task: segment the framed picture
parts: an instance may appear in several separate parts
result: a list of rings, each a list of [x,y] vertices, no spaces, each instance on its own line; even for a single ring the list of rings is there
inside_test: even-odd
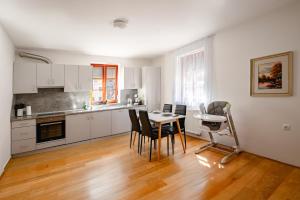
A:
[[[293,52],[287,52],[263,57],[251,59],[251,81],[250,96],[260,96],[264,97],[271,96],[269,97],[280,96],[292,96],[293,82]]]

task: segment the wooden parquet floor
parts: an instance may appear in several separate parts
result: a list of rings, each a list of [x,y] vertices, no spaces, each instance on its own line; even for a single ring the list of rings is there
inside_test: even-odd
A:
[[[29,199],[44,200],[71,200],[92,199],[107,200],[162,199],[179,200],[208,199],[239,199],[243,200],[264,199],[300,199],[300,169],[295,167],[247,153],[242,153],[228,164],[221,166],[218,162],[223,155],[218,152],[206,151],[198,155],[194,154],[195,149],[207,142],[192,137],[188,137],[186,154],[183,153],[179,138],[176,138],[175,154],[167,157],[166,144],[166,139],[162,139],[162,159],[158,161],[154,149],[152,162],[148,161],[148,151],[147,144],[142,156],[137,154],[137,144],[134,149],[129,149],[129,136],[127,134],[56,149],[46,152],[14,158],[10,162],[0,181],[0,199],[25,200]]]

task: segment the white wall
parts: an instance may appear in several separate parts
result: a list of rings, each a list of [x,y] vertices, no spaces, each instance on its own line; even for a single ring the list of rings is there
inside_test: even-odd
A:
[[[173,103],[174,105],[174,99],[175,69],[177,56],[179,56],[188,52],[194,51],[203,48],[203,40],[201,39],[199,40],[194,42],[183,47],[170,52],[163,56],[158,57],[152,60],[153,65],[162,66],[162,70],[161,83],[162,87],[161,91],[162,97],[161,101],[162,107],[164,103]],[[189,132],[198,134],[200,133],[199,122],[199,121],[193,118],[194,113],[198,111],[193,111],[189,110],[187,111],[186,124],[186,130]]]
[[[299,80],[300,74],[300,27],[299,23],[300,15],[300,4],[299,1],[294,4],[276,11],[263,17],[258,18],[236,27],[218,32],[214,37],[214,90],[213,92],[215,100],[226,100],[232,103],[232,112],[242,147],[246,151],[298,166],[300,166],[300,159],[299,155],[300,149],[300,125],[299,121],[300,107],[300,84]],[[293,97],[271,97],[267,98],[250,96],[250,59],[282,52],[287,51],[294,51],[294,93]],[[163,91],[162,103],[172,101],[172,96],[173,84],[172,79],[175,65],[169,62],[170,53],[161,58],[163,69],[162,77]],[[187,124],[191,130],[197,131],[198,124],[188,117]],[[282,131],[282,123],[289,123],[292,127],[290,131]],[[221,142],[228,143],[226,139]]]
[[[124,67],[138,67],[149,66],[151,63],[151,59],[136,59],[112,57],[102,56],[90,55],[86,55],[74,52],[67,51],[53,50],[38,50],[20,49],[16,50],[19,51],[17,52],[22,51],[30,53],[36,54],[47,57],[51,59],[53,63],[57,64],[84,65],[90,65],[91,63],[106,64],[118,64],[119,66],[119,81],[118,79],[119,85],[119,89],[123,89],[124,87]],[[30,59],[24,58],[22,58],[17,55],[16,56],[16,61],[20,61],[22,62],[26,61],[31,62],[37,62]]]
[[[299,83],[300,72],[299,68],[300,64],[300,26],[299,22],[300,16],[300,4],[298,0],[298,3],[284,9],[279,10],[272,14],[263,18],[257,19],[249,23],[230,30],[226,30],[217,34],[215,38],[214,46],[215,64],[215,99],[222,99],[230,101],[233,106],[233,113],[242,146],[246,150],[251,152],[298,166],[300,166],[300,158],[299,154],[300,150],[300,125],[299,121],[300,107],[300,81]],[[249,63],[251,58],[259,57],[286,51],[294,51],[294,95],[291,97],[276,97],[270,98],[254,97],[250,97],[250,68]],[[282,123],[289,123],[292,127],[291,131],[286,132],[282,130]]]
[[[14,47],[11,41],[7,35],[0,24],[0,96],[1,102],[0,123],[1,121],[0,130],[0,175],[1,175],[5,167],[11,156],[11,151],[10,120],[12,101],[12,79],[13,71],[14,51]]]

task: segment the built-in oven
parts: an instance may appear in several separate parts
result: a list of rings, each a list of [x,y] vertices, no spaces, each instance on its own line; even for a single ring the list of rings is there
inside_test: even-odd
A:
[[[36,142],[39,143],[56,140],[63,139],[65,138],[65,116],[43,116],[45,117],[37,118],[37,129],[36,134],[37,132]]]

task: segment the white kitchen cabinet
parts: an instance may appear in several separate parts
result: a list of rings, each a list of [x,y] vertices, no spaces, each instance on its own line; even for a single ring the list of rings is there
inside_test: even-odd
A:
[[[36,138],[36,126],[27,126],[29,127],[24,127],[16,128],[12,129],[11,134],[12,132],[12,141],[24,140],[27,139],[32,139]]]
[[[54,64],[50,64],[38,63],[37,66],[37,87],[43,88],[56,87],[64,87],[64,65]]]
[[[131,124],[129,116],[128,109],[121,109],[119,110],[112,110],[112,115],[111,119],[112,123],[112,133],[113,135],[116,134],[128,132],[131,130]]]
[[[111,111],[104,111],[102,112],[97,112],[91,113],[90,129],[91,131],[91,138],[96,138],[111,135]]]
[[[16,154],[21,153],[32,151],[36,149],[36,139],[26,139],[24,140],[13,141],[12,144],[12,154]]]
[[[64,87],[64,65],[62,64],[52,64],[51,66],[52,72],[51,70],[52,78],[51,76],[52,80],[52,86],[55,87]]]
[[[141,69],[136,67],[125,67],[124,70],[124,89],[137,89],[141,88]]]
[[[78,89],[78,66],[74,65],[66,65],[65,68],[65,82],[64,91],[67,92],[76,92]]]
[[[16,94],[33,93],[37,93],[36,74],[37,71],[35,63],[16,63],[14,64],[13,75],[13,93]]]
[[[37,66],[37,87],[48,87],[50,85],[51,81],[51,65],[49,64],[42,63],[38,63]]]
[[[73,92],[88,91],[92,89],[92,67],[90,66],[84,66],[70,65],[66,65],[65,68],[65,84],[64,91],[67,92]]]
[[[66,116],[66,143],[72,143],[86,140],[90,139],[90,115],[89,113],[87,114],[82,114],[70,115]]]
[[[11,125],[12,129],[11,130],[11,140],[12,138],[11,144],[11,148],[12,154],[16,154],[35,150],[36,148],[36,120],[26,120],[22,121],[13,121]]]
[[[79,74],[78,79],[79,91],[88,91],[92,90],[92,67],[90,66],[79,66],[78,68]]]

